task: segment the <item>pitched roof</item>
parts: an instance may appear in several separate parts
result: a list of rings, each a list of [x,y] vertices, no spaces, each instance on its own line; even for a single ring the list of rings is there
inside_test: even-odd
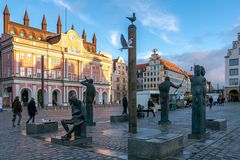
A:
[[[136,69],[142,69],[142,70],[146,68],[146,66],[150,65],[147,63],[144,64],[138,64],[136,65]]]
[[[190,76],[190,74],[189,74],[185,71],[182,70],[175,64],[162,58],[160,58],[159,60],[162,64],[163,62],[164,67],[169,70],[182,74],[187,78],[191,77]]]

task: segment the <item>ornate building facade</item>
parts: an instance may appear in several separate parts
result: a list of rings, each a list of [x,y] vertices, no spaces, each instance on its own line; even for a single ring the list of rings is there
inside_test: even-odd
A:
[[[170,79],[170,81],[177,85],[181,84],[182,82],[182,87],[180,87],[177,91],[176,90],[176,89],[171,87],[169,93],[172,94],[176,92],[177,95],[178,94],[184,94],[191,91],[190,88],[191,87],[190,83],[189,74],[185,71],[182,70],[175,64],[160,57],[157,52],[157,49],[154,49],[152,55],[150,56],[148,65],[146,65],[146,69],[143,73],[143,90],[150,90],[148,91],[158,90],[158,84],[162,83],[167,75]]]
[[[232,42],[232,48],[228,50],[227,55],[223,58],[225,58],[225,83],[224,94],[228,101],[240,101],[240,65],[239,61],[240,57],[240,33],[238,33],[238,40]]]
[[[6,4],[3,14],[3,24],[4,32],[1,36],[1,87],[1,91],[3,98],[3,104],[6,106],[10,104],[15,96],[19,96],[24,103],[27,103],[32,96],[38,102],[41,100],[41,75],[44,74],[44,105],[52,106],[53,99],[59,105],[67,105],[69,94],[75,94],[82,100],[84,100],[85,87],[78,82],[85,79],[85,77],[93,79],[96,89],[96,96],[95,103],[110,102],[111,89],[112,57],[101,52],[96,54],[97,40],[95,34],[93,35],[92,42],[87,42],[85,30],[83,32],[81,37],[74,30],[74,25],[67,33],[62,33],[62,26],[60,16],[58,16],[56,33],[47,31],[47,22],[44,14],[41,25],[41,29],[31,27],[27,11],[24,12],[23,25],[10,20],[10,13]],[[44,63],[42,63],[41,57],[44,56]],[[44,66],[44,71],[42,72],[41,67]]]
[[[113,66],[112,83],[112,102],[115,103],[121,103],[122,99],[125,96],[123,95],[127,95],[128,89],[128,78],[127,65],[126,65],[124,60],[123,57],[118,57],[117,59],[113,59]]]

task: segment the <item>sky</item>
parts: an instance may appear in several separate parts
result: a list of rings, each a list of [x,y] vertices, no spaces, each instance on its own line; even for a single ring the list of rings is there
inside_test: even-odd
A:
[[[120,35],[123,34],[127,37],[127,29],[130,22],[124,17],[131,16],[134,11],[138,20],[134,23],[137,27],[137,63],[146,63],[151,55],[154,48],[157,48],[161,57],[175,63],[182,69],[192,73],[190,69],[194,64],[199,64],[205,67],[207,80],[210,80],[215,87],[219,84],[220,89],[224,86],[224,65],[225,67],[224,57],[227,53],[227,49],[232,47],[232,41],[237,40],[237,33],[240,32],[240,14],[239,12],[240,0],[173,0],[80,0],[0,0],[0,8],[2,13],[6,4],[8,5],[11,16],[11,20],[22,24],[24,12],[27,9],[31,26],[40,28],[43,14],[46,15],[48,31],[56,32],[57,18],[60,14],[63,26],[63,31],[69,30],[73,24],[80,37],[82,34],[82,30],[85,29],[87,36],[87,40],[91,42],[94,32],[97,37],[97,51],[107,51],[115,58],[122,56],[127,61],[127,51],[120,52]],[[3,26],[3,17],[1,13],[0,25]],[[0,33],[4,29],[0,27]]]

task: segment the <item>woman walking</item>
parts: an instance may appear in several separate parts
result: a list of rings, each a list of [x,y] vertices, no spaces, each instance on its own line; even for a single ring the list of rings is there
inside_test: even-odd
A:
[[[28,105],[28,110],[29,118],[26,123],[30,123],[29,122],[32,118],[32,123],[34,123],[35,117],[36,112],[37,114],[36,104],[34,98],[31,98],[31,99]]]

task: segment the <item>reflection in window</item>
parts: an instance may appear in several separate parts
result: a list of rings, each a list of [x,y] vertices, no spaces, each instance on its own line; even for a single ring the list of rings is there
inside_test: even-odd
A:
[[[11,35],[15,35],[15,31],[13,30],[11,30],[10,33]]]
[[[24,32],[20,32],[20,36],[22,37],[26,35],[25,34]]]

